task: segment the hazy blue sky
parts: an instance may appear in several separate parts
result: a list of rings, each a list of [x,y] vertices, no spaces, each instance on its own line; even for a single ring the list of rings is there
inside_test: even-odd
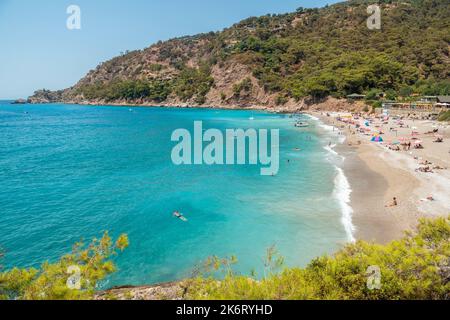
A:
[[[155,42],[179,36],[219,30],[250,16],[257,16],[269,13],[281,13],[293,11],[299,7],[318,7],[337,2],[336,0],[130,0],[39,0],[0,0],[0,99],[27,97],[39,88],[60,89],[71,86],[91,69],[95,68],[99,63],[117,55],[122,51],[144,48]],[[67,30],[66,25],[67,15],[66,10],[70,4],[77,4],[81,9],[82,30]]]

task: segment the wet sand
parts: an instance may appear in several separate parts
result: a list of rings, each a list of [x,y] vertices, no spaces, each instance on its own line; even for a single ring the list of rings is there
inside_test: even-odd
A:
[[[373,156],[373,150],[368,146],[364,146],[350,148],[342,153],[346,155],[346,160],[343,168],[352,188],[351,203],[353,210],[353,223],[356,228],[355,239],[370,241],[383,244],[399,238],[403,235],[405,230],[413,228],[420,214],[417,208],[413,205],[414,200],[411,196],[411,190],[419,186],[419,181],[405,171],[395,169],[383,161]],[[395,195],[399,205],[395,207],[385,207]]]

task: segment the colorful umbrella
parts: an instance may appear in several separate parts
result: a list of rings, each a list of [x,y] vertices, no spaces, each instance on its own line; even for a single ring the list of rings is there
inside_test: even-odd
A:
[[[373,142],[383,142],[383,138],[380,136],[373,136],[371,140]]]

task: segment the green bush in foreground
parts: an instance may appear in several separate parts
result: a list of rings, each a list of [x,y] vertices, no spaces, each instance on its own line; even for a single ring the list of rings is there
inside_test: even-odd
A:
[[[421,220],[416,233],[407,233],[402,240],[394,241],[386,246],[367,243],[362,241],[348,245],[332,257],[323,257],[315,259],[304,269],[294,268],[285,270],[279,274],[272,273],[260,280],[253,279],[233,274],[227,262],[226,276],[223,281],[202,277],[192,280],[188,284],[187,298],[192,299],[299,299],[450,299],[450,217],[433,220]],[[371,266],[379,268],[381,275],[379,289],[369,289],[368,283],[372,281],[368,271]],[[218,268],[219,264],[215,258],[214,267]]]
[[[115,271],[115,266],[109,259],[119,251],[123,251],[128,245],[128,239],[126,235],[121,235],[114,243],[108,233],[105,233],[101,239],[94,239],[88,246],[84,246],[81,242],[76,244],[73,248],[73,252],[63,257],[56,263],[52,263],[45,262],[40,269],[21,269],[15,268],[10,271],[0,273],[0,299],[39,300],[66,300],[91,299],[95,291],[97,283],[111,273]]]
[[[262,280],[238,275],[233,272],[232,267],[238,260],[233,256],[226,259],[210,257],[205,265],[212,273],[209,277],[204,275],[180,284],[186,289],[184,294],[178,298],[191,299],[261,299],[265,300],[282,299],[450,299],[450,217],[444,218],[421,220],[416,233],[407,232],[404,238],[384,246],[361,241],[348,245],[332,257],[327,256],[315,259],[305,269],[291,268],[278,273],[284,262],[273,248],[269,248],[264,264],[265,272]],[[99,281],[116,270],[109,258],[128,247],[128,237],[122,234],[114,243],[106,232],[101,239],[94,239],[90,245],[86,247],[81,243],[75,245],[72,253],[63,257],[56,264],[44,263],[40,269],[16,269],[0,273],[0,299],[92,299]],[[79,289],[70,288],[68,282],[73,271],[72,266],[78,266],[80,276]],[[379,270],[381,275],[379,287],[369,271],[371,266],[373,270]],[[224,280],[219,281],[214,276],[221,270],[225,272]]]

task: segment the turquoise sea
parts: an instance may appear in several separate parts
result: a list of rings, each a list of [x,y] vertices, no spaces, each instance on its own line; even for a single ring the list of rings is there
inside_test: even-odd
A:
[[[45,260],[53,261],[71,250],[71,245],[81,239],[97,238],[106,229],[114,236],[127,232],[131,246],[115,260],[119,269],[102,286],[148,284],[176,280],[189,276],[197,265],[211,255],[223,256],[236,255],[239,260],[236,270],[248,275],[253,268],[261,275],[266,249],[274,245],[285,258],[287,266],[304,266],[313,258],[326,253],[331,253],[351,239],[346,221],[352,212],[347,206],[349,187],[338,166],[342,159],[327,146],[330,142],[337,143],[339,136],[315,119],[303,116],[311,125],[307,128],[294,128],[295,120],[288,116],[262,112],[201,109],[152,108],[64,105],[14,105],[0,101],[0,246],[7,252],[1,264],[4,268],[37,266]],[[172,131],[178,128],[192,129],[194,120],[201,120],[205,129],[252,128],[280,129],[280,170],[277,176],[260,176],[260,166],[243,165],[225,166],[175,166],[171,160],[171,151],[175,144],[171,139]],[[174,210],[182,211],[190,220],[186,223],[172,217]]]

